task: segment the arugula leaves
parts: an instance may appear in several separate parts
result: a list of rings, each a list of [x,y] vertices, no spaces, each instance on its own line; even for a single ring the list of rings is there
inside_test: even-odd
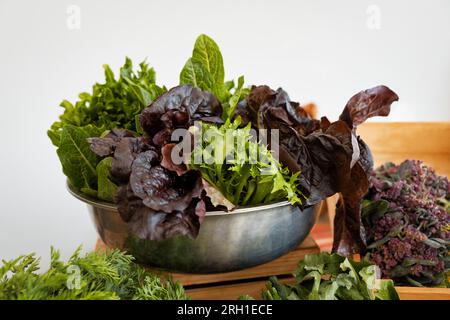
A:
[[[223,116],[223,120],[230,119],[233,114],[237,104],[247,96],[250,90],[249,88],[244,88],[244,76],[239,77],[236,89],[234,81],[229,81],[225,82],[225,75],[222,55],[218,46],[211,38],[206,35],[202,34],[197,39],[195,43],[191,58],[188,59],[180,74],[180,84],[190,84],[196,87],[212,92],[218,99],[221,103],[224,111]]]
[[[357,262],[336,254],[323,253],[306,255],[304,260],[300,261],[298,268],[295,273],[296,280],[296,284],[292,285],[280,283],[276,277],[271,277],[266,285],[266,289],[261,296],[267,300],[398,300],[399,298],[392,280],[381,280],[377,279],[376,266],[366,261]]]

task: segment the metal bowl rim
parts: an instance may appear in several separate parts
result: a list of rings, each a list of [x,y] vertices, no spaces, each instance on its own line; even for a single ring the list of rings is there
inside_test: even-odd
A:
[[[225,211],[210,211],[206,212],[206,216],[217,216],[234,214],[247,213],[251,212],[271,209],[284,206],[291,206],[290,201],[282,201],[269,204],[248,206],[240,207],[234,210],[229,212]],[[96,199],[92,197],[85,195],[78,191],[67,181],[67,189],[72,196],[85,203],[92,206],[104,209],[117,211],[117,206],[112,203]]]

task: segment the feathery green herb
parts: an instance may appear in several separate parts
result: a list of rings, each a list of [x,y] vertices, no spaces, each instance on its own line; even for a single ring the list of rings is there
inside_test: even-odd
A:
[[[106,252],[93,252],[82,255],[80,246],[66,263],[61,261],[59,252],[51,248],[51,261],[49,270],[43,273],[39,273],[39,259],[34,254],[24,255],[9,261],[2,260],[3,264],[0,268],[0,300],[99,300],[138,299],[152,300],[189,299],[180,283],[174,283],[171,279],[163,280],[153,274],[148,273],[145,269],[134,263],[134,257],[119,250],[114,250]]]

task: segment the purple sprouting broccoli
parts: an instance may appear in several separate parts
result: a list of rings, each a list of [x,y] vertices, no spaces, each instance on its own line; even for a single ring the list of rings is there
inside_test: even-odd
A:
[[[400,284],[407,284],[419,286],[426,285],[430,286],[447,285],[450,265],[449,251],[450,247],[450,184],[447,178],[436,174],[433,169],[416,160],[407,160],[399,165],[388,163],[372,172],[369,191],[362,204],[362,218],[366,234],[367,248],[366,259],[370,260],[380,266],[383,278],[391,278]]]

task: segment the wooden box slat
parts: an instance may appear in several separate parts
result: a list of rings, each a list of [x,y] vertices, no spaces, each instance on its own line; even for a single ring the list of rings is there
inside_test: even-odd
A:
[[[376,167],[386,162],[391,161],[397,164],[407,159],[413,159],[422,160],[428,165],[432,166],[438,174],[450,176],[450,122],[396,122],[392,123],[380,122],[372,122],[370,123],[365,123],[358,127],[357,132],[367,144],[370,148],[373,154]]]
[[[187,290],[188,295],[195,300],[233,300],[243,295],[247,294],[256,299],[261,299],[261,292],[265,287],[267,281],[260,280],[246,283],[241,283],[203,288],[200,288]],[[408,287],[403,287],[395,286],[401,300],[450,300],[450,289],[446,288],[430,288]],[[280,280],[282,282],[287,283],[291,283],[295,280],[292,278]]]
[[[267,280],[259,280],[250,282],[208,287],[204,288],[188,289],[186,291],[191,298],[195,300],[235,300],[239,297],[243,295],[249,295],[256,299],[261,299],[261,293],[265,286]]]
[[[401,300],[450,300],[450,288],[437,288],[415,287],[395,287],[399,295]]]

